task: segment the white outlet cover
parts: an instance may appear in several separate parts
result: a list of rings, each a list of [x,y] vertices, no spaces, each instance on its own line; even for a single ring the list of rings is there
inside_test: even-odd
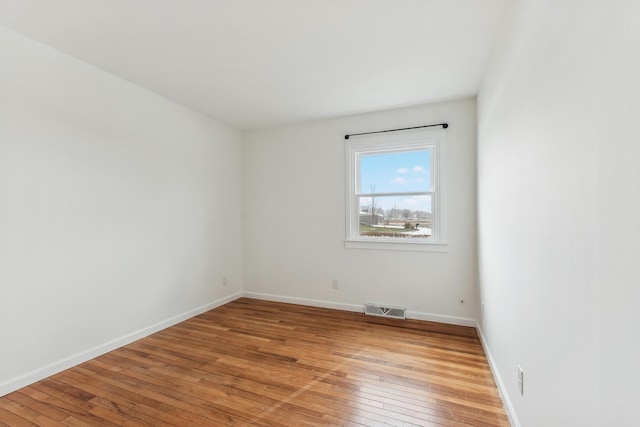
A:
[[[522,367],[519,365],[517,365],[517,374],[518,388],[519,390],[521,395],[525,394],[524,393],[524,376]]]

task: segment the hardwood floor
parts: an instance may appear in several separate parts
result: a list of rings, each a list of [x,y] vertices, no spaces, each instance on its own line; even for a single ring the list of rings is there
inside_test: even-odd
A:
[[[294,426],[317,425],[354,426],[509,426],[486,359],[474,329],[417,321],[395,321],[370,317],[361,314],[242,298],[49,378],[0,398],[0,425],[20,426],[139,425],[166,426]]]

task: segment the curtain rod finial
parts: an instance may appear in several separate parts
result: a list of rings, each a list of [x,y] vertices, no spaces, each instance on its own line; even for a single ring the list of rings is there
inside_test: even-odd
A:
[[[344,139],[347,140],[349,139],[349,135],[347,135],[349,134],[345,135]]]
[[[448,128],[449,125],[447,123],[443,123],[442,125],[444,129]]]

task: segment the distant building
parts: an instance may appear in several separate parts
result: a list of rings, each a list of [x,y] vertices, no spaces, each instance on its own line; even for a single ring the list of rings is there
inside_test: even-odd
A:
[[[373,225],[384,224],[384,217],[382,214],[378,213],[374,214],[373,217],[373,224],[372,221],[372,214],[368,212],[364,211],[360,211],[359,218],[360,224],[362,225],[366,225],[370,226]]]

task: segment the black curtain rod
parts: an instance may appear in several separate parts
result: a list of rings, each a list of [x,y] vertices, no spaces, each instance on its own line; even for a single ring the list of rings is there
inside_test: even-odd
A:
[[[403,128],[385,130],[369,132],[350,134],[345,135],[344,139],[348,139],[352,136],[357,136],[373,134],[391,132],[408,130],[431,127],[442,126],[444,130],[450,126],[446,123],[441,123],[437,124],[434,124],[419,126]]]

